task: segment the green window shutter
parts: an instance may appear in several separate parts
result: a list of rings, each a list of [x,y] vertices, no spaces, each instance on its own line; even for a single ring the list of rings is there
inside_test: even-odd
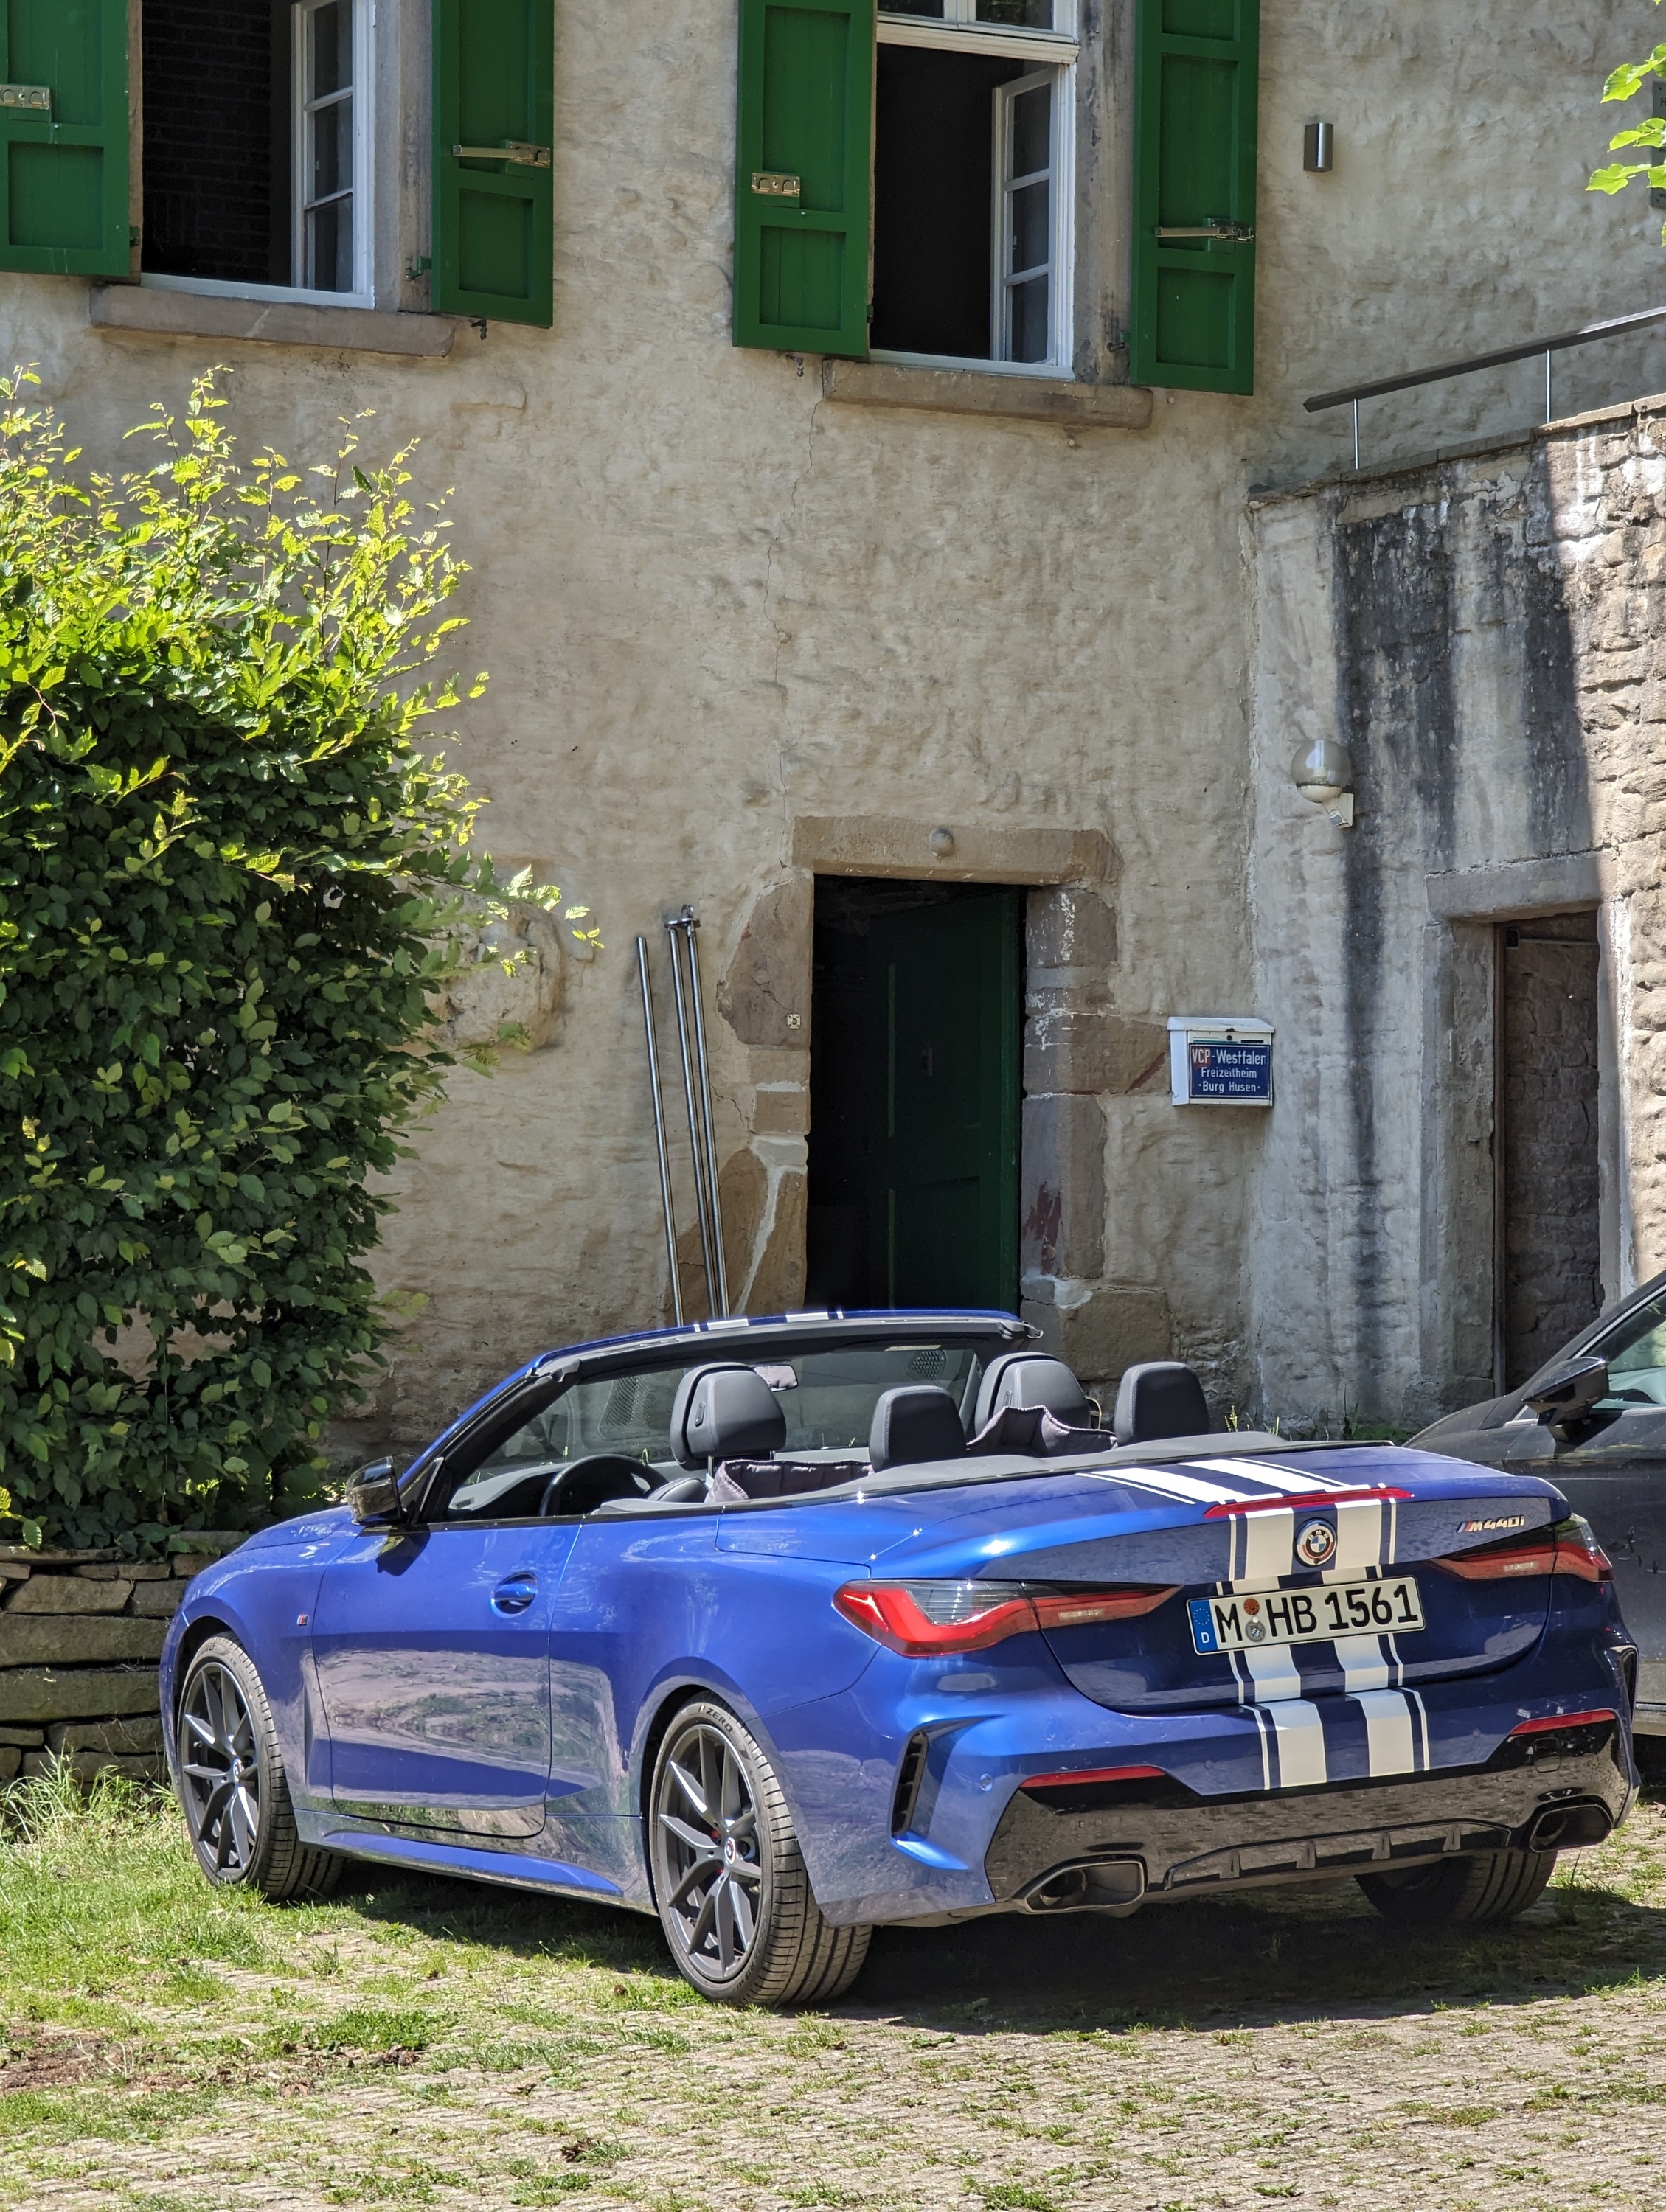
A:
[[[1238,393],[1253,390],[1255,220],[1257,129],[1258,0],[1137,0],[1134,227],[1130,374],[1137,383]],[[1212,230],[1225,234],[1178,238],[1173,232]]]
[[[434,0],[435,132],[434,171],[433,305],[440,312],[550,327],[553,319],[552,254],[553,0]]]
[[[8,94],[0,103],[0,270],[124,276],[130,272],[129,208],[128,0],[7,0],[0,8],[0,79]]]
[[[867,350],[874,0],[741,0],[733,341],[739,345],[861,357]]]

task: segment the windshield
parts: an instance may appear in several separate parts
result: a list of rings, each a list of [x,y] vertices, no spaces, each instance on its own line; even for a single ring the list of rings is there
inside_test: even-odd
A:
[[[1590,1347],[1608,1361],[1610,1389],[1600,1405],[1605,1409],[1619,1410],[1629,1406],[1666,1406],[1666,1295],[1665,1291],[1637,1308],[1607,1336]]]
[[[538,1511],[538,1503],[526,1504],[533,1477],[548,1478],[575,1461],[597,1453],[641,1461],[651,1483],[681,1474],[668,1434],[678,1386],[689,1369],[713,1364],[709,1351],[701,1358],[575,1382],[481,1461],[449,1498],[447,1516]],[[769,1386],[787,1417],[786,1455],[864,1459],[877,1401],[885,1390],[909,1384],[933,1383],[947,1390],[969,1427],[982,1368],[1002,1344],[927,1342],[871,1344],[789,1352],[748,1362]]]

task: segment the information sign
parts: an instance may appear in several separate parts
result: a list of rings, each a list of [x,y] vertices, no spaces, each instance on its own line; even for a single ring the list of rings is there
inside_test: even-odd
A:
[[[1273,1103],[1273,1025],[1257,1017],[1217,1015],[1169,1018],[1171,1097],[1177,1105],[1227,1105],[1270,1107]]]
[[[1260,1040],[1239,1042],[1196,1041],[1189,1042],[1189,1095],[1190,1101],[1212,1100],[1233,1101],[1243,1103],[1271,1103],[1272,1093],[1272,1048],[1270,1042]]]

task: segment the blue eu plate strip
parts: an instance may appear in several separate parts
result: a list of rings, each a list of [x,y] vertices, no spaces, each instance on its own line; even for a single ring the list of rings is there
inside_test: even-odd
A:
[[[1220,1650],[1215,1633],[1211,1602],[1206,1598],[1189,1601],[1189,1609],[1195,1649],[1200,1653],[1212,1653]]]

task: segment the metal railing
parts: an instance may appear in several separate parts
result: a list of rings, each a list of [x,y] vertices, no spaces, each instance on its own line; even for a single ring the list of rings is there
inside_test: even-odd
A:
[[[1306,412],[1316,413],[1346,404],[1351,406],[1354,469],[1360,467],[1359,406],[1360,401],[1543,356],[1545,380],[1545,422],[1554,419],[1553,364],[1554,354],[1606,339],[1666,320],[1666,307],[1585,325],[1578,329],[1449,363],[1316,395],[1303,402]]]

